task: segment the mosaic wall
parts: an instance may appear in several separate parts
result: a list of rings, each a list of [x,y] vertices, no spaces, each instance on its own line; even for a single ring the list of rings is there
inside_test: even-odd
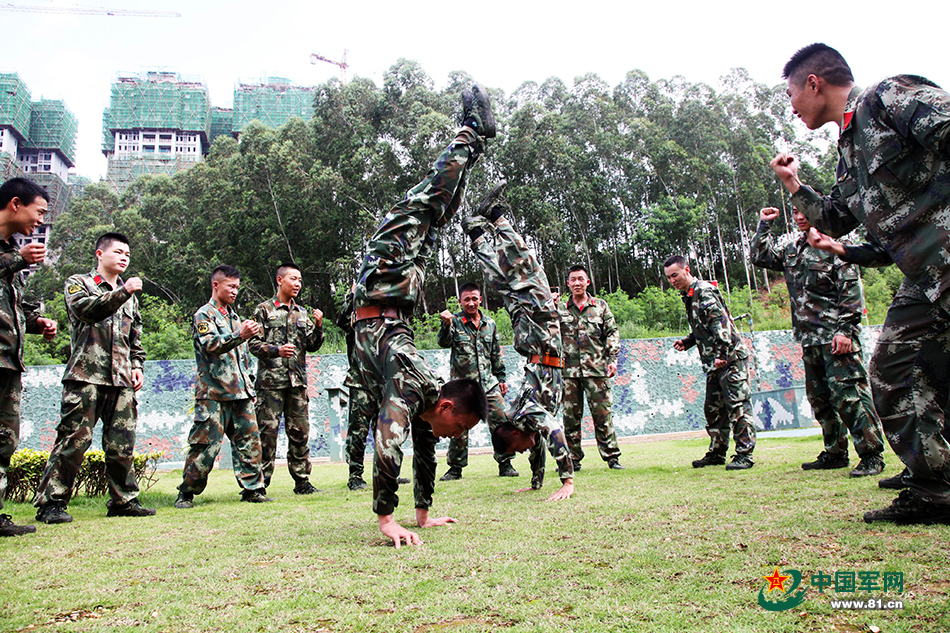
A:
[[[702,409],[705,383],[697,351],[678,352],[673,349],[674,338],[622,340],[618,375],[613,379],[614,421],[618,437],[703,429],[705,425]],[[194,360],[148,361],[145,367],[145,385],[138,395],[139,415],[136,451],[165,451],[167,466],[181,464],[193,410]],[[814,425],[802,388],[804,376],[800,349],[789,330],[755,333],[753,376],[753,410],[758,428],[767,430]],[[308,365],[311,431],[311,456],[340,460],[346,425],[345,391],[340,388],[347,369],[345,354],[311,355]],[[49,450],[54,442],[60,403],[63,366],[30,367],[24,375],[20,447]],[[503,349],[509,380],[509,402],[519,393],[523,374],[523,360],[510,346]],[[439,376],[447,379],[449,371],[449,350],[428,350],[421,352]],[[470,433],[471,446],[490,446],[487,425],[481,424]],[[872,350],[880,328],[865,328],[862,338],[864,351]],[[584,420],[584,437],[593,439],[592,422],[588,414]],[[286,436],[281,432],[277,456],[282,457],[286,449]],[[101,445],[98,425],[93,447]],[[225,465],[230,463],[226,449],[221,457]],[[447,440],[443,440],[439,448],[447,448]]]

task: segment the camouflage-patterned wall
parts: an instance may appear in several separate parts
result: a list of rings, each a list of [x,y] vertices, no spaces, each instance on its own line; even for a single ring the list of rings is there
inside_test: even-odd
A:
[[[618,437],[704,429],[702,408],[705,383],[696,351],[678,352],[673,349],[674,338],[622,340],[618,374],[613,381],[614,419]],[[148,361],[145,368],[146,383],[138,396],[139,415],[137,452],[164,450],[169,467],[182,461],[193,408],[194,360]],[[762,392],[752,399],[759,429],[779,428],[802,425],[811,426],[811,413],[800,389],[788,390],[803,385],[802,354],[790,331],[770,331],[755,334],[754,390]],[[30,367],[23,377],[21,448],[51,449],[59,413],[63,366]],[[345,354],[311,355],[308,366],[310,392],[311,450],[312,457],[331,457],[333,444],[345,437],[345,421],[332,411],[326,390],[341,386],[346,370]],[[522,358],[509,346],[502,349],[508,370],[509,398],[513,399],[520,389],[523,372]],[[430,350],[421,352],[440,376],[447,379],[449,368],[449,350]],[[481,424],[469,436],[473,446],[489,446],[488,426]],[[864,350],[871,350],[880,328],[866,328],[863,336]],[[584,438],[593,438],[590,416],[586,416]],[[282,458],[286,449],[286,437],[281,433],[278,454]],[[93,447],[99,446],[101,436],[98,425]],[[439,448],[448,448],[446,439]],[[223,464],[230,464],[225,453]]]

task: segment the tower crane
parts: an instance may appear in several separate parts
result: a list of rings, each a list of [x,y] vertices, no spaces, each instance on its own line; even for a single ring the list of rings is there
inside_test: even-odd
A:
[[[342,61],[336,61],[315,53],[312,53],[310,57],[310,62],[312,65],[316,65],[317,61],[323,61],[338,66],[340,69],[342,83],[346,84],[346,70],[349,66],[346,60],[348,49],[344,49],[342,57]]]
[[[181,17],[181,13],[168,11],[155,11],[120,9],[113,9],[101,7],[89,7],[77,6],[71,7],[15,5],[8,3],[0,3],[0,11],[27,12],[50,14],[95,15],[104,15],[114,17],[171,17],[176,18]]]

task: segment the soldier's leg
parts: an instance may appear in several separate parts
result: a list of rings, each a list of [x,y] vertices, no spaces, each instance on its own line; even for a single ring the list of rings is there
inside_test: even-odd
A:
[[[601,457],[604,461],[619,459],[621,452],[612,420],[612,392],[609,378],[605,377],[583,379],[587,401],[590,408],[599,452]]]
[[[710,438],[708,453],[724,459],[728,450],[729,438],[731,427],[721,382],[722,369],[714,369],[706,374],[706,390],[704,404],[704,413],[706,421],[706,431]]]
[[[348,426],[346,444],[346,459],[349,469],[349,480],[361,479],[364,472],[364,463],[367,439],[369,430],[378,414],[378,407],[372,399],[370,392],[365,390],[351,387],[349,393],[348,420]]]
[[[109,486],[112,505],[124,505],[138,497],[139,491],[135,475],[133,454],[136,440],[137,410],[137,401],[134,389],[123,387],[100,387],[105,397],[101,415],[103,426],[102,444],[105,455],[106,472]]]
[[[495,386],[486,395],[488,402],[488,419],[487,421],[490,433],[503,424],[508,421],[505,412],[506,405],[502,394],[499,387]],[[505,454],[494,451],[493,456],[498,465],[500,471],[510,464],[515,454]]]
[[[183,480],[177,490],[186,495],[194,495],[201,494],[207,485],[207,479],[221,448],[224,436],[224,430],[220,403],[212,400],[196,400],[194,419],[188,437],[189,450],[183,469]]]
[[[830,353],[830,345],[804,346],[802,360],[804,368],[806,394],[814,415],[822,429],[824,452],[841,460],[847,460],[848,454],[847,430],[842,423],[836,410],[837,402],[833,399],[830,383],[834,382],[833,373],[830,375],[828,365]]]
[[[875,408],[865,366],[860,351],[851,353],[831,356],[831,368],[832,378],[829,382],[832,401],[836,403],[839,415],[850,434],[856,451],[860,458],[883,455],[884,447],[883,433],[880,420]]]
[[[582,424],[584,391],[582,387],[582,378],[564,377],[563,382],[563,427],[567,443],[572,458],[576,463],[580,463],[585,455],[582,447]]]
[[[262,471],[262,453],[260,435],[252,402],[249,398],[221,403],[223,415],[223,428],[230,441],[234,458],[240,467],[235,469],[235,477],[243,492],[263,491],[265,488]]]
[[[293,387],[285,390],[284,407],[285,428],[288,440],[287,460],[289,471],[296,485],[307,482],[312,469],[310,458],[309,435],[310,426],[309,415],[309,398],[306,387]],[[263,434],[262,436],[262,452],[263,450]]]
[[[81,468],[84,454],[91,444],[93,427],[101,412],[101,405],[98,386],[92,384],[75,381],[64,381],[63,386],[63,397],[61,405],[61,418],[57,428],[56,440],[47,462],[34,505],[39,508],[55,503],[67,505],[71,497],[76,478]]]
[[[265,488],[269,487],[275,467],[277,443],[280,421],[284,412],[286,391],[282,389],[259,389],[257,393],[257,401],[255,406],[256,418],[260,435],[261,451],[261,469]],[[232,451],[232,458],[236,457],[236,452]]]
[[[947,406],[950,383],[950,316],[936,304],[931,304],[905,282],[889,309],[870,367],[871,386],[876,409],[880,416],[884,432],[894,451],[907,467],[909,474],[904,480],[923,503],[941,506],[950,505],[950,444],[944,436],[946,420],[944,411]]]
[[[574,476],[573,462],[558,414],[563,387],[561,369],[537,364],[527,364],[521,395],[518,401],[518,407],[510,417],[516,427],[524,429],[535,429],[545,440],[548,449],[557,464],[559,476],[562,481]]]
[[[0,369],[0,508],[2,510],[8,484],[8,472],[12,456],[16,452],[19,439],[21,392],[21,372],[5,369]]]
[[[749,359],[741,359],[729,363],[723,369],[721,382],[724,400],[727,410],[728,424],[726,434],[731,426],[737,456],[751,456],[756,444],[756,433],[752,416],[750,403],[751,387],[748,369]]]
[[[536,490],[541,488],[543,485],[545,471],[546,459],[547,439],[539,433],[536,433],[535,444],[529,451],[529,466],[532,473],[531,488]]]
[[[469,434],[467,430],[459,437],[450,439],[446,460],[450,470],[454,470],[459,472],[468,465],[468,438]]]

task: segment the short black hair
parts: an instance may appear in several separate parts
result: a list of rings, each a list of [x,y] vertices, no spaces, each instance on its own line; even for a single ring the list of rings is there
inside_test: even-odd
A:
[[[223,264],[214,268],[211,278],[214,281],[219,280],[223,278],[240,279],[241,275],[237,268],[227,264]]]
[[[581,264],[577,264],[572,266],[568,270],[568,277],[572,273],[580,271],[583,271],[588,279],[590,281],[590,274],[587,268]]]
[[[506,421],[491,431],[491,439],[493,448],[496,454],[508,454],[512,453],[511,446],[516,435],[522,433],[512,422]]]
[[[287,270],[290,269],[295,270],[299,273],[301,273],[301,269],[294,263],[290,262],[284,262],[279,265],[276,270],[275,277],[282,277],[287,274]]]
[[[477,283],[473,282],[464,282],[459,288],[459,296],[466,292],[478,291],[481,295],[481,289]]]
[[[29,205],[33,203],[38,196],[50,203],[50,197],[48,192],[42,187],[33,181],[26,178],[18,177],[7,180],[0,188],[0,209],[5,208],[13,198],[18,198],[22,204]]]
[[[854,82],[853,74],[847,62],[838,51],[822,43],[814,43],[798,50],[784,66],[782,77],[797,86],[803,85],[809,75],[814,74],[833,86],[845,86]]]
[[[686,258],[680,255],[675,255],[668,258],[664,263],[664,268],[672,266],[677,265],[684,268],[687,266],[687,262]]]
[[[129,239],[123,234],[115,232],[108,232],[98,237],[96,244],[96,250],[105,250],[115,242],[123,243],[131,248]]]
[[[473,379],[466,378],[445,382],[440,391],[440,397],[452,401],[457,412],[462,415],[476,415],[479,420],[487,419],[488,406],[486,394],[480,383]]]

